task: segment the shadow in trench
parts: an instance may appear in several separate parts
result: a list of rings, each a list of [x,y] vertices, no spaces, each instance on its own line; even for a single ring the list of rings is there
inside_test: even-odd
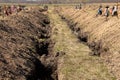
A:
[[[34,63],[35,67],[34,71],[31,72],[31,75],[27,76],[27,80],[56,80],[58,79],[54,79],[51,75],[54,73],[53,70],[52,66],[49,66],[45,67],[37,58]]]

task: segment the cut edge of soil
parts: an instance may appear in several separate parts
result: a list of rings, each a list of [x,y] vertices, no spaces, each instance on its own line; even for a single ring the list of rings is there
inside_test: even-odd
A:
[[[89,42],[89,32],[82,32],[82,29],[76,25],[79,23],[76,23],[71,20],[67,19],[62,15],[61,15],[58,13],[61,18],[62,19],[67,22],[67,23],[72,31],[74,32],[72,33],[76,33],[75,34],[78,38],[80,41],[81,42],[88,46],[88,47],[93,51],[89,53],[90,55],[95,56],[100,56],[107,53],[111,53],[110,52],[108,47],[103,47],[103,44],[101,40],[100,40],[96,42],[95,41]]]
[[[48,34],[49,37],[47,38],[45,37],[40,37],[40,39],[36,38],[30,38],[32,39],[35,50],[35,53],[39,54],[38,55],[38,57],[34,57],[34,61],[33,62],[34,66],[33,71],[32,69],[29,75],[26,75],[26,79],[29,80],[58,80],[57,67],[58,56],[54,56],[53,51],[54,44],[55,44],[53,40],[50,39],[50,35]],[[43,40],[44,41],[39,40],[42,38]]]

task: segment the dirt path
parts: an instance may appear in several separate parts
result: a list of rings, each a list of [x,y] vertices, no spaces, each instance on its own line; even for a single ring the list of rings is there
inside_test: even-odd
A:
[[[51,23],[53,27],[52,37],[56,42],[54,49],[56,53],[57,52],[62,51],[66,54],[59,59],[58,68],[58,76],[59,80],[116,80],[108,71],[105,65],[104,65],[99,57],[91,56],[88,55],[90,51],[88,47],[80,42],[78,39],[72,32],[69,28],[67,24],[58,16],[58,14],[53,11],[53,9],[49,10],[49,16],[51,20]]]

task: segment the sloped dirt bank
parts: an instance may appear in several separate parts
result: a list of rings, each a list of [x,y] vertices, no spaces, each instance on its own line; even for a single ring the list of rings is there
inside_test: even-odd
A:
[[[108,70],[107,68],[101,60],[100,57],[96,56],[90,56],[88,55],[91,50],[90,51],[89,47],[80,42],[78,38],[77,37],[69,27],[69,25],[55,12],[55,8],[54,7],[50,7],[48,15],[49,13],[50,20],[53,26],[52,31],[52,37],[56,42],[55,46],[54,47],[54,51],[56,52],[61,51],[64,53],[58,53],[62,56],[59,58],[58,65],[58,79],[61,80],[93,80],[116,80],[112,74],[108,72]]]
[[[76,33],[76,35],[79,39],[80,41],[89,46],[89,48],[93,51],[89,53],[91,54],[89,55],[91,55],[95,56],[93,55],[100,56],[101,53],[104,53],[108,51],[108,48],[106,48],[102,47],[102,45],[101,41],[95,42],[94,41],[90,43],[89,42],[88,37],[89,39],[89,33],[87,32],[83,32],[80,30],[82,29],[76,26],[78,24],[73,22],[72,22],[66,19],[65,20],[68,24],[69,25],[71,30],[72,30],[75,35]]]
[[[99,55],[104,61],[106,65],[107,65],[110,72],[111,73],[118,79],[120,79],[120,72],[119,74],[120,68],[119,69],[120,64],[119,64],[120,62],[119,57],[120,57],[119,53],[120,43],[119,44],[120,37],[119,30],[120,32],[119,26],[119,22],[120,20],[115,17],[109,17],[109,20],[107,21],[106,22],[104,16],[95,17],[96,9],[92,6],[93,7],[86,6],[84,9],[80,10],[76,10],[72,7],[69,6],[69,7],[70,8],[66,7],[59,8],[58,13],[62,18],[63,19],[70,25],[70,27],[78,37],[81,41],[85,42],[92,50],[93,52],[90,54],[95,55]]]
[[[108,48],[106,48],[102,47],[102,45],[101,41],[95,42],[94,41],[90,42],[89,43],[89,39],[87,38],[89,38],[89,34],[91,33],[87,32],[83,32],[81,28],[81,26],[80,28],[77,24],[79,23],[72,21],[74,20],[71,20],[64,17],[66,16],[62,15],[59,14],[59,17],[60,15],[62,19],[67,22],[70,28],[73,32],[75,35],[76,33],[76,35],[79,39],[80,41],[89,46],[89,48],[93,51],[89,53],[91,54],[89,55],[95,55],[100,56],[101,53],[104,53],[108,51]]]
[[[54,45],[53,39],[52,41],[50,38],[51,34],[51,30],[50,21],[48,17],[41,12],[44,10],[37,8],[34,9],[29,11],[23,11],[21,12],[17,15],[12,15],[8,17],[7,17],[3,20],[0,21],[0,67],[0,80],[4,79],[5,80],[57,80],[57,58],[53,55],[52,48]]]

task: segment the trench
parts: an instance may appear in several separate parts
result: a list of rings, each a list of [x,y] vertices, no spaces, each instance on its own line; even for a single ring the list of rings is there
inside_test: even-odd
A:
[[[98,51],[99,50],[100,46],[99,43],[98,46],[94,49],[89,47],[92,45],[89,46],[88,43],[88,33],[81,33],[81,29],[76,27],[77,23],[73,23],[70,19],[65,19],[67,18],[63,16],[57,12],[55,11],[57,10],[52,11],[52,9],[49,15],[54,26],[53,33],[52,37],[57,41],[55,47],[56,45],[56,51],[61,51],[65,52],[64,58],[63,56],[61,60],[60,59],[61,64],[58,64],[58,69],[59,67],[58,74],[58,79],[61,80],[75,80],[73,79],[80,80],[89,80],[87,79],[94,80],[114,80],[114,76],[110,73],[109,72],[107,68],[104,64],[99,56]],[[92,52],[95,53],[94,55],[98,55],[96,56],[90,56],[91,52]],[[94,43],[93,46],[94,47]],[[95,44],[96,46],[97,44]],[[95,52],[96,49],[96,51],[96,53]],[[98,48],[98,50],[97,49]]]
[[[62,20],[64,20],[66,22],[73,33],[74,34],[75,34],[80,41],[81,42],[87,46],[91,49],[91,53],[90,51],[89,55],[94,56],[101,56],[99,55],[103,52],[107,52],[108,50],[108,48],[104,48],[103,50],[102,46],[102,42],[101,41],[95,42],[94,41],[91,43],[89,43],[88,37],[89,33],[87,32],[82,32],[82,29],[79,27],[77,27],[78,22],[77,24],[77,22],[75,23],[72,21],[68,19],[67,19],[62,15],[61,15],[58,13]]]
[[[28,76],[27,75],[27,80],[56,80],[54,79],[53,79],[51,75],[52,75],[53,71],[53,68],[50,66],[45,67],[44,64],[41,63],[41,60],[40,62],[37,58],[34,63],[35,67],[35,70],[34,70],[32,75]]]
[[[31,40],[33,41],[32,45],[33,43],[33,49],[30,49],[28,50],[35,53],[35,56],[32,55],[33,59],[32,62],[34,66],[32,69],[32,71],[28,74],[30,75],[26,75],[26,80],[58,80],[57,68],[58,66],[57,67],[58,56],[54,56],[53,52],[54,44],[55,44],[53,40],[51,39],[50,34],[51,34],[49,30],[52,30],[51,29],[47,29],[43,30],[44,34],[43,32],[42,34],[40,38],[41,39],[32,37]],[[46,26],[50,24],[50,21],[48,24],[46,21],[44,25]]]
[[[86,44],[88,40],[88,38],[87,33],[83,34],[80,36],[79,37],[77,33],[76,35],[72,34],[75,32],[80,32],[80,28],[74,29],[73,26],[77,25],[75,24],[70,24],[62,19],[61,18],[57,13],[53,12],[50,13],[52,14],[49,14],[50,19],[51,17],[53,28],[52,36],[50,36],[51,37],[46,39],[43,35],[42,38],[44,39],[42,42],[37,39],[33,40],[35,51],[36,55],[37,53],[37,58],[35,55],[33,63],[34,65],[31,72],[29,75],[26,75],[27,80],[70,80],[77,79],[77,80],[81,79],[85,80],[89,79],[100,80],[104,80],[104,79],[108,80],[112,80],[113,77],[108,72],[106,68],[103,64],[98,57],[94,57],[94,58],[88,55],[88,54],[90,51],[88,47],[82,43],[79,42],[78,39]],[[61,58],[63,58],[63,61],[60,63],[58,57],[62,55],[62,56],[64,55],[66,56]],[[55,39],[56,43],[55,45],[53,39]],[[56,55],[52,52],[54,51],[56,54]],[[60,64],[58,64],[59,61]],[[62,72],[66,71],[65,72],[65,73]],[[74,49],[73,47],[74,45]],[[97,74],[96,72],[97,70]],[[52,37],[52,40],[51,38]],[[90,63],[92,64],[89,64]],[[85,66],[86,65],[88,66]],[[83,74],[84,73],[86,74]],[[62,76],[63,75],[65,76]],[[87,76],[89,77],[86,77]],[[106,79],[107,78],[109,79]]]
[[[58,77],[57,70],[57,57],[54,57],[52,51],[52,47],[53,49],[54,45],[53,41],[49,40],[51,39],[46,39],[45,41],[39,42],[36,40],[32,40],[34,41],[33,44],[34,42],[35,53],[37,54],[37,58],[36,56],[33,56],[34,60],[33,61],[34,66],[30,74],[28,75],[26,75],[27,80],[58,80],[58,79],[57,75]]]

